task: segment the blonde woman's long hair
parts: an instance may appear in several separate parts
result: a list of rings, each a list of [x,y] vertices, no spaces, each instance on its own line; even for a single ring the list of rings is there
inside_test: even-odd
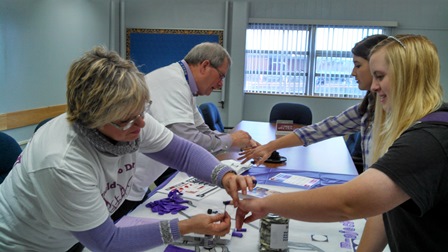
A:
[[[385,59],[389,69],[390,89],[390,93],[388,97],[390,104],[390,111],[384,111],[380,102],[376,101],[375,115],[373,127],[373,163],[386,153],[388,149],[401,134],[420,119],[426,115],[440,108],[443,102],[443,93],[440,81],[440,66],[438,54],[436,46],[424,36],[416,35],[398,35],[384,40],[372,49],[371,56],[380,50],[385,50]]]

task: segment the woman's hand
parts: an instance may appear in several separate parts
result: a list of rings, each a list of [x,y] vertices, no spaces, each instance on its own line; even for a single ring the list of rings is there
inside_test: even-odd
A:
[[[190,233],[204,234],[213,235],[224,236],[230,232],[231,222],[231,216],[227,213],[222,214],[218,214],[214,215],[202,214],[196,215],[190,218],[185,220],[179,221],[179,228],[181,235],[184,235]]]
[[[243,164],[252,159],[254,160],[254,164],[258,166],[258,165],[262,164],[265,160],[269,158],[274,150],[271,150],[267,144],[265,145],[261,145],[254,148],[250,148],[244,149],[239,153],[241,157],[238,158],[238,160],[243,160],[242,162]]]
[[[258,166],[268,159],[274,151],[279,149],[296,146],[301,146],[304,144],[300,137],[293,132],[286,135],[276,139],[266,144],[252,148],[243,149],[243,151],[239,153],[242,157],[238,158],[238,160],[243,160],[242,162],[243,164],[252,159],[254,160],[254,164]]]
[[[226,174],[225,174],[222,180],[222,184],[226,191],[231,197],[234,203],[234,206],[237,207],[238,205],[239,200],[238,191],[242,191],[240,192],[244,195],[248,194],[247,193],[247,189],[252,190],[256,185],[256,179],[255,177],[246,175],[247,176],[238,175],[230,172]]]
[[[236,229],[241,229],[244,223],[248,223],[256,220],[262,218],[268,214],[268,212],[267,211],[263,209],[263,199],[255,198],[249,198],[240,201],[239,204],[235,217],[236,222],[235,225]],[[250,213],[252,213],[248,216],[246,216]],[[229,203],[232,204],[233,202]]]

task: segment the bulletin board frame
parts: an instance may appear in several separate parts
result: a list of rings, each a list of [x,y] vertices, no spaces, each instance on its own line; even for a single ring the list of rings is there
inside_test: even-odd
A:
[[[126,31],[126,58],[132,60],[136,65],[140,71],[146,74],[158,68],[165,66],[183,59],[190,49],[196,45],[203,42],[215,42],[223,45],[223,30],[198,30],[176,29],[155,29],[133,28],[128,28]]]

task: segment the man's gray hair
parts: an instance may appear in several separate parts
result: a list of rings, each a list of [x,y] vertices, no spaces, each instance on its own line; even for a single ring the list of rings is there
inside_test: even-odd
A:
[[[204,42],[199,44],[192,48],[184,58],[184,59],[188,64],[195,65],[199,64],[205,60],[209,60],[211,65],[216,68],[221,66],[224,62],[227,57],[230,68],[231,62],[231,58],[229,54],[226,49],[217,43]]]

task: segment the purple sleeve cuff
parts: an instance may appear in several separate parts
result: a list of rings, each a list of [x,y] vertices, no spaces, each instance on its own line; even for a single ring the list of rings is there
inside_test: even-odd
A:
[[[179,228],[179,221],[177,218],[175,219],[170,220],[170,226],[171,232],[173,239],[173,240],[177,240],[181,238],[181,236]]]

